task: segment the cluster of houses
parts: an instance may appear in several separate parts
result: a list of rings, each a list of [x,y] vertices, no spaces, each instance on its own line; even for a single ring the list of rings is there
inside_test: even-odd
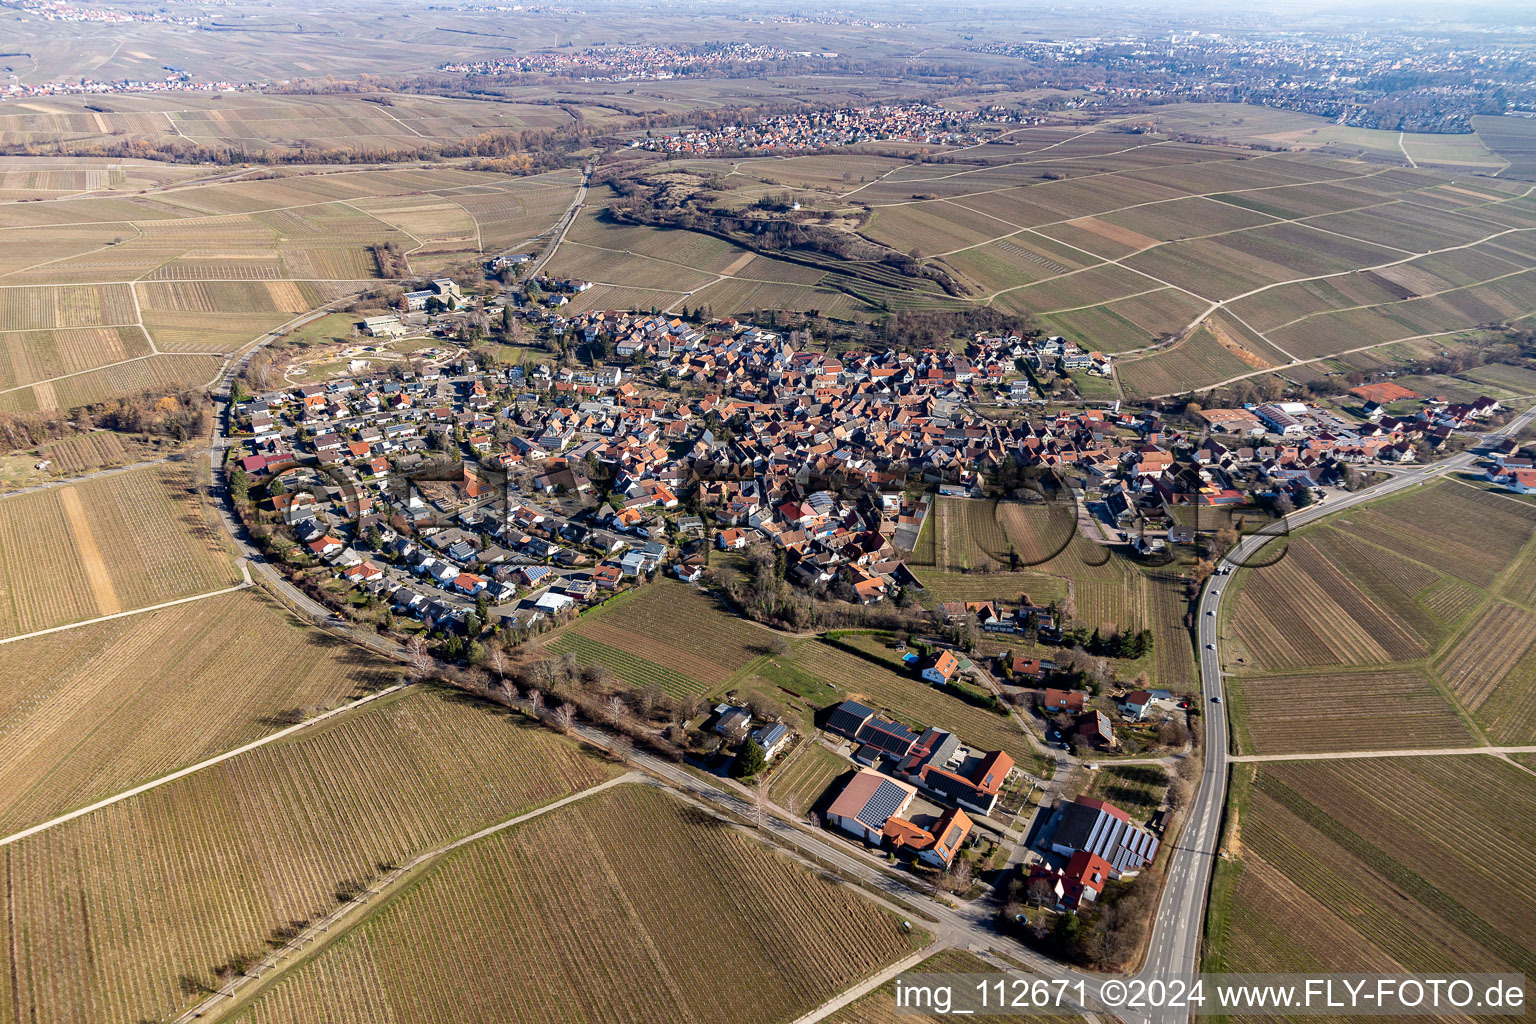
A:
[[[1022,338],[1016,335],[1002,336],[977,335],[971,347],[974,356],[990,361],[1004,357],[1012,365],[1021,359],[1036,371],[1053,370],[1070,375],[1084,372],[1092,376],[1109,377],[1113,376],[1113,360],[1111,356],[1099,351],[1085,349],[1076,342],[1059,336]],[[1015,402],[1029,401],[1030,381],[1021,379],[1009,384],[1009,400]]]
[[[757,722],[748,708],[725,703],[714,706],[713,712],[715,717],[714,731],[724,739],[733,742],[751,742],[761,750],[765,761],[772,761],[787,746],[793,732],[787,724],[777,721],[767,721]]]
[[[1067,858],[1065,865],[1056,865],[1043,861],[1032,866],[1029,884],[1031,893],[1047,893],[1056,910],[1075,910],[1096,900],[1109,881],[1134,877],[1155,860],[1160,842],[1149,830],[1134,823],[1124,810],[1100,798],[1080,796],[1074,800],[1061,805],[1054,816],[1055,829],[1050,841],[1053,852]]]
[[[1501,441],[1491,454],[1485,475],[1488,480],[1517,494],[1536,494],[1536,447],[1523,448],[1518,440],[1510,438]]]
[[[730,319],[701,324],[655,314],[596,311],[573,317],[523,310],[546,331],[575,344],[602,341],[618,362],[591,366],[481,369],[470,362],[300,386],[257,396],[237,408],[241,468],[258,482],[304,464],[338,483],[337,515],[328,520],[299,494],[273,503],[291,528],[313,519],[300,539],[354,582],[399,596],[402,610],[440,622],[461,621],[471,598],[503,603],[551,587],[563,593],[570,576],[599,589],[669,566],[685,581],[699,578],[708,541],[727,551],[761,543],[782,552],[790,582],[868,604],[920,584],[902,559],[915,545],[930,504],[901,497],[913,480],[948,493],[977,494],[983,475],[1011,464],[1065,469],[1097,491],[1120,528],[1156,521],[1178,505],[1244,505],[1256,476],[1276,487],[1310,487],[1327,468],[1353,458],[1412,458],[1412,441],[1386,418],[1351,433],[1310,411],[1312,435],[1291,442],[1267,440],[1287,429],[1288,406],[1242,412],[1266,432],[1263,440],[1206,410],[1214,433],[1201,438],[1170,427],[1155,410],[1079,409],[1005,424],[973,410],[1022,360],[1068,359],[1080,353],[1062,340],[976,335],[961,354],[947,349],[826,351],[801,331],[780,332]],[[466,461],[463,481],[435,492],[398,486],[418,465],[444,450]],[[1056,628],[1046,609],[992,610],[982,616],[982,628],[1004,632]],[[410,534],[385,540],[400,550],[369,553],[361,536],[394,516],[404,517]],[[445,278],[408,301],[459,300],[457,287]],[[508,476],[518,490],[494,515],[492,474]],[[569,500],[592,506],[580,523],[539,506]],[[1472,421],[1497,410],[1497,403],[1480,402],[1439,412]],[[445,522],[463,533],[441,551],[426,542]],[[391,333],[403,324],[401,313],[367,321],[371,333]],[[1509,452],[1508,479],[1522,487],[1519,458]],[[681,392],[650,386],[658,376],[683,386]],[[531,580],[529,566],[555,570]]]
[[[604,82],[671,79],[678,73],[692,74],[737,64],[786,61],[797,55],[777,47],[747,42],[712,43],[701,47],[666,44],[627,44],[581,49],[556,49],[487,60],[457,61],[440,65],[439,71],[475,76],[536,73],[574,77],[582,81]]]
[[[1070,729],[1083,745],[1096,750],[1115,751],[1119,746],[1112,719],[1103,710],[1090,706],[1086,691],[1044,687],[1038,698],[1038,707],[1044,715],[1065,715],[1072,719]],[[1179,701],[1171,691],[1164,689],[1134,689],[1121,694],[1115,701],[1115,710],[1125,723],[1141,723],[1153,718],[1173,716],[1179,706]],[[1014,654],[1014,663],[1024,662],[1020,675],[1027,678],[1031,669],[1038,671],[1039,661]]]
[[[1500,402],[1484,395],[1469,403],[1451,403],[1442,398],[1424,398],[1412,415],[1390,415],[1386,410],[1390,404],[1420,399],[1420,395],[1391,381],[1358,386],[1349,393],[1362,402],[1363,422],[1352,423],[1332,411],[1301,402],[1273,402],[1234,408],[1205,408],[1197,414],[1212,432],[1211,446],[1241,462],[1257,463],[1277,479],[1301,474],[1319,483],[1341,465],[1365,463],[1403,463],[1416,461],[1422,448],[1437,449],[1458,431],[1472,427],[1501,410]],[[1233,445],[1214,440],[1216,435],[1232,440]]]
[[[750,123],[691,129],[676,133],[632,140],[629,147],[669,153],[696,155],[727,151],[776,152],[799,152],[881,141],[896,141],[953,146],[971,146],[982,141],[977,129],[982,114],[973,110],[953,110],[926,104],[885,105],[766,116]],[[987,121],[1016,119],[1016,115],[991,109]]]
[[[920,861],[946,868],[975,825],[971,816],[991,816],[1007,781],[1016,768],[1013,759],[1004,751],[976,751],[965,746],[956,734],[933,726],[917,733],[857,701],[849,700],[832,709],[826,721],[826,729],[855,743],[854,760],[863,766],[835,797],[827,810],[827,823],[865,841],[915,853]],[[904,816],[919,794],[948,808],[925,828]]]

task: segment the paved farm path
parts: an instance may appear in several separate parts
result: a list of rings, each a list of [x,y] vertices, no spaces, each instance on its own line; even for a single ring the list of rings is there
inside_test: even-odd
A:
[[[108,621],[155,611],[179,605],[224,595],[250,588],[254,585],[243,558],[240,563],[245,578],[243,582],[226,588],[143,607],[113,613],[18,635],[0,638],[0,646],[28,639]]]
[[[70,485],[99,478],[111,476],[189,457],[191,453],[183,453],[116,467],[105,468],[76,476],[53,480],[0,494],[0,501],[26,494]]]
[[[162,786],[276,741],[299,731],[403,689],[406,684],[396,684],[236,748],[214,756],[161,777],[0,839],[0,847],[9,845],[57,826]]]
[[[1495,746],[1440,748],[1423,748],[1371,751],[1342,751],[1330,752],[1229,756],[1226,761],[1234,763],[1322,760],[1471,755],[1482,755],[1505,756],[1512,754],[1536,754],[1536,745],[1518,746]]]
[[[950,947],[950,943],[941,939],[878,972],[866,980],[839,994],[823,1005],[796,1019],[792,1024],[812,1024],[829,1016],[878,988],[899,974],[912,970],[925,960]]]
[[[329,913],[218,989],[198,1004],[173,1019],[172,1024],[223,1018],[234,1008],[245,1006],[288,968],[307,960],[350,929],[352,922],[347,919],[358,917],[368,905],[387,893],[397,892],[425,867],[454,850],[620,785],[650,782],[649,778],[639,771],[631,771],[530,811],[494,824],[456,840],[419,854],[388,872],[355,896],[341,903]]]

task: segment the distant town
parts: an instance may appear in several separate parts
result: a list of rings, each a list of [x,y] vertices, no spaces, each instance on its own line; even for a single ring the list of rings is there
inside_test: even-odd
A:
[[[982,136],[973,126],[983,119],[995,124],[999,111],[950,110],[930,105],[881,105],[877,106],[765,117],[751,123],[688,131],[630,141],[631,148],[686,155],[702,155],[721,152],[795,152],[850,146],[858,143],[888,141],[950,146],[970,146],[980,144]]]
[[[593,48],[577,51],[541,52],[506,58],[446,63],[438,68],[443,72],[479,76],[534,74],[569,76],[583,81],[612,82],[639,80],[662,80],[744,64],[764,64],[814,56],[835,57],[836,53],[791,53],[777,47],[734,42],[704,47],[687,47],[656,45],[633,45]]]

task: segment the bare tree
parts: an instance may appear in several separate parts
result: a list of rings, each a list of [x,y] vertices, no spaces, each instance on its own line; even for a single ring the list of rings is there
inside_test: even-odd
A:
[[[486,665],[499,681],[505,681],[506,657],[504,651],[498,643],[491,643],[488,648],[485,660]]]
[[[1034,880],[1029,886],[1029,897],[1035,905],[1042,906],[1049,902],[1055,903],[1055,890],[1049,879],[1042,877]]]
[[[799,818],[798,809],[798,796],[792,793],[784,799],[784,806],[787,811],[790,819]]]
[[[531,712],[536,717],[540,717],[544,708],[544,700],[542,692],[536,688],[530,688],[528,692],[528,701]]]
[[[770,816],[768,793],[768,788],[765,781],[759,781],[754,790],[753,823],[759,830],[768,827]]]
[[[560,663],[551,659],[544,659],[534,664],[534,670],[537,676],[543,684],[543,688],[547,691],[554,690],[563,677]]]
[[[633,741],[627,734],[619,733],[614,736],[610,745],[611,752],[616,760],[622,763],[628,763],[633,759],[634,751]]]
[[[821,817],[816,811],[810,811],[806,816],[807,823],[814,829],[820,828],[821,824]]]
[[[555,724],[562,732],[568,732],[573,728],[575,719],[575,707],[569,703],[562,703],[553,713]]]
[[[649,717],[654,709],[662,702],[664,696],[658,686],[652,685],[640,693],[637,697],[640,714],[644,717]]]
[[[426,640],[418,634],[410,638],[406,644],[406,650],[407,660],[413,675],[419,678],[426,676],[433,667],[435,660],[428,650]]]
[[[618,695],[612,695],[603,704],[604,717],[610,725],[617,727],[619,723],[627,717],[628,709],[623,699]]]
[[[951,863],[947,872],[948,888],[957,894],[966,892],[971,886],[974,876],[974,870],[969,860],[957,856]]]

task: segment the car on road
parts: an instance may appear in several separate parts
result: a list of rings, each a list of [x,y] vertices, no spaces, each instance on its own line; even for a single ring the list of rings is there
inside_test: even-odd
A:
[[[1217,590],[1213,590],[1212,593],[1213,596],[1220,596],[1221,592],[1219,589]]]
[[[1211,701],[1213,703],[1220,704],[1222,701],[1221,696],[1217,695],[1216,696],[1212,696]]]
[[[1215,609],[1211,609],[1206,612],[1206,616],[1215,616]]]
[[[1215,651],[1217,646],[1213,643],[1205,645],[1207,650]]]

